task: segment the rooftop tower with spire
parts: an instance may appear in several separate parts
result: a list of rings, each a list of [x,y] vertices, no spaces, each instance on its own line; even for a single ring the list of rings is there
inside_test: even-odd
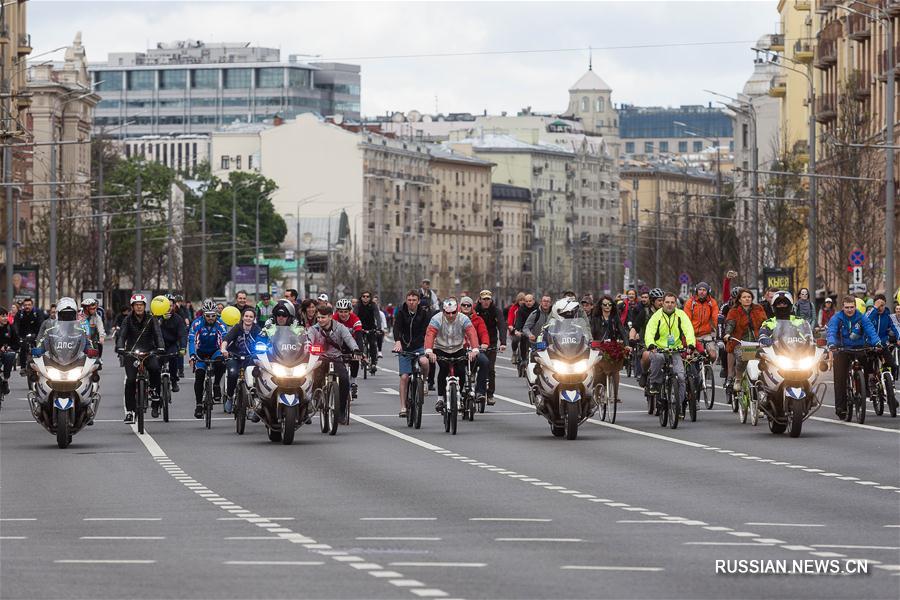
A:
[[[569,103],[567,114],[581,121],[584,127],[585,133],[603,136],[614,157],[618,158],[619,139],[618,114],[611,100],[612,88],[592,70],[592,57],[590,58],[588,71],[569,88]]]

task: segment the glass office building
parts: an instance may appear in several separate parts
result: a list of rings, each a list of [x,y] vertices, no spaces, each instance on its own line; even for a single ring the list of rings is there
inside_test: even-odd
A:
[[[355,121],[360,118],[360,66],[337,63],[304,63],[292,55],[287,63],[281,62],[279,50],[236,44],[209,44],[189,41],[164,44],[142,53],[110,53],[107,63],[90,65],[91,76],[101,100],[94,113],[94,134],[108,133],[117,137],[161,135],[205,134],[236,121],[257,123],[278,115],[286,119],[310,111],[324,116],[339,115]]]

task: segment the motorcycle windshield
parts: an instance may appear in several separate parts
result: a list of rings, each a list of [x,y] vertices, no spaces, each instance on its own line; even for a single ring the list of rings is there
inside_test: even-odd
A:
[[[774,348],[777,354],[796,358],[813,354],[815,350],[815,342],[811,327],[807,321],[797,324],[787,320],[776,320],[776,326],[771,336],[774,341]]]
[[[299,335],[289,326],[276,326],[275,333],[270,337],[269,344],[269,356],[271,361],[289,367],[293,367],[305,362],[306,356],[306,344],[307,340],[305,335]]]
[[[563,359],[573,359],[581,357],[585,352],[589,351],[591,342],[590,325],[585,318],[574,319],[552,320],[545,332],[545,337],[551,357]]]
[[[78,321],[57,321],[56,325],[48,330],[43,345],[46,350],[47,357],[53,362],[61,366],[72,364],[84,356],[85,340],[85,334]]]

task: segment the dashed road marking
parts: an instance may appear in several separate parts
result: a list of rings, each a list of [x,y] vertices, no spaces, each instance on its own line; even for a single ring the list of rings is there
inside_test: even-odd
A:
[[[599,571],[628,571],[632,572],[636,571],[641,572],[660,572],[666,570],[661,567],[626,566],[605,566],[583,565],[565,565],[560,567],[562,570],[576,570]]]
[[[238,560],[233,560],[231,561],[223,561],[223,565],[248,566],[321,566],[326,563],[323,561],[260,561]]]
[[[744,525],[753,526],[758,526],[781,527],[825,527],[825,524],[815,524],[793,523],[780,523],[758,522],[749,522]]]
[[[469,521],[507,522],[550,522],[553,520],[549,518],[528,518],[506,517],[477,517],[475,518],[470,518]]]
[[[157,560],[135,559],[59,559],[52,562],[59,564],[155,564]]]
[[[393,562],[388,564],[390,566],[403,567],[421,567],[426,568],[430,567],[439,568],[482,568],[488,565],[485,563],[449,562]]]

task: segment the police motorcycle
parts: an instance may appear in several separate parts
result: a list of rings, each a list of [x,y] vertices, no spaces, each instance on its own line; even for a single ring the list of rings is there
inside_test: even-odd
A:
[[[780,434],[788,430],[791,437],[800,437],[803,422],[817,411],[822,405],[826,386],[819,381],[820,375],[829,369],[824,348],[817,346],[811,326],[805,320],[797,318],[774,318],[774,327],[767,336],[765,330],[761,330],[759,359],[748,363],[746,371],[757,387],[759,409],[767,418],[770,431],[774,434]],[[789,293],[780,291],[772,301],[777,317],[787,304],[788,312],[792,301]]]
[[[250,393],[251,406],[266,427],[270,441],[289,445],[293,443],[294,434],[316,410],[312,402],[312,373],[318,362],[316,357],[311,358],[306,348],[307,338],[291,326],[272,325],[266,329],[268,336],[259,340],[256,345],[255,366],[246,367],[244,379]]]
[[[27,396],[34,419],[50,433],[56,435],[58,448],[66,448],[71,443],[73,435],[79,432],[84,426],[93,424],[100,404],[99,381],[99,371],[101,367],[98,351],[90,347],[85,331],[76,319],[76,304],[71,298],[62,298],[59,303],[57,324],[47,330],[38,347],[31,349],[31,358],[33,387]]]
[[[526,375],[529,386],[529,398],[537,413],[545,417],[549,423],[554,436],[572,440],[576,439],[579,425],[594,414],[598,408],[597,399],[592,397],[594,368],[600,358],[600,352],[592,347],[590,324],[585,318],[577,317],[579,308],[577,302],[563,299],[555,304],[549,321],[536,343],[531,362],[527,366]]]

